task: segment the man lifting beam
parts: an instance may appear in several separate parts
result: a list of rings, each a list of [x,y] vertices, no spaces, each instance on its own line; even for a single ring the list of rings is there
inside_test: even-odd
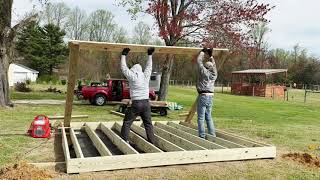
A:
[[[147,49],[148,59],[146,65],[144,73],[140,64],[135,64],[130,70],[127,66],[126,61],[126,57],[131,49],[125,47],[122,52],[121,59],[121,70],[124,75],[127,79],[129,83],[130,90],[130,94],[132,101],[131,109],[130,107],[125,115],[121,131],[121,135],[124,140],[128,142],[128,138],[131,125],[137,116],[141,116],[143,121],[147,136],[149,142],[153,144],[155,140],[153,131],[153,127],[151,119],[151,109],[149,101],[149,82],[152,71],[152,55],[155,50],[154,46]]]
[[[205,138],[205,127],[204,120],[205,120],[207,125],[208,131],[208,133],[214,136],[215,136],[215,129],[212,118],[211,114],[213,102],[214,85],[218,75],[216,66],[215,61],[212,55],[213,53],[213,49],[206,48],[202,48],[204,49],[199,53],[197,60],[198,68],[198,81],[196,86],[199,95],[197,107],[199,137],[204,138]],[[209,56],[211,61],[209,61],[204,64],[203,63],[203,59],[206,52]]]

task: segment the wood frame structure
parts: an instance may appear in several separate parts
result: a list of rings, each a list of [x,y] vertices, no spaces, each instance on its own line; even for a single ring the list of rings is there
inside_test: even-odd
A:
[[[184,122],[174,121],[154,121],[156,143],[152,144],[148,142],[142,122],[134,122],[129,135],[131,145],[122,140],[118,134],[121,130],[122,122],[77,122],[71,123],[71,127],[62,127],[62,145],[64,152],[67,173],[77,173],[97,171],[159,166],[169,165],[186,164],[227,161],[255,159],[276,158],[276,147],[264,143],[258,142],[226,132],[217,129],[217,138],[207,134],[207,139],[198,138],[196,127]],[[79,137],[76,137],[74,131],[79,131],[88,135],[93,145],[100,154],[93,157],[88,157],[83,149],[86,145],[80,145]],[[98,136],[97,131],[101,131],[122,153],[121,155],[115,154],[110,150],[108,145],[103,142],[101,136]],[[73,150],[69,149],[69,138],[72,142]]]
[[[125,48],[131,48],[130,52],[147,52],[148,47],[155,47],[155,53],[166,54],[180,54],[185,55],[189,54],[194,55],[198,54],[202,48],[188,47],[166,46],[143,45],[135,44],[112,43],[104,42],[82,41],[77,41],[73,40],[68,42],[69,50],[69,68],[67,92],[65,107],[64,124],[65,128],[70,126],[72,111],[73,101],[74,95],[74,91],[78,69],[78,63],[80,56],[80,50],[93,50],[98,51],[117,52],[121,52]],[[223,49],[213,48],[213,56],[218,56],[224,52],[228,51],[228,49]]]

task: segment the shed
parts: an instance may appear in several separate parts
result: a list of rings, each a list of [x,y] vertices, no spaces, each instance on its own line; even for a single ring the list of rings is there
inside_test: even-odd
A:
[[[285,85],[285,81],[283,80],[279,83],[280,82],[274,83],[273,81],[275,73],[276,74],[284,74],[284,77],[287,78],[287,69],[247,69],[249,70],[236,71],[232,72],[232,79],[231,92],[232,94],[252,96],[256,96],[272,98],[284,98],[285,94],[286,87]],[[271,77],[272,81],[273,82],[268,82],[266,78]]]
[[[9,86],[14,86],[15,83],[20,82],[25,82],[26,80],[30,80],[31,82],[35,82],[37,79],[39,72],[30,68],[20,64],[13,63],[9,65],[8,76]]]

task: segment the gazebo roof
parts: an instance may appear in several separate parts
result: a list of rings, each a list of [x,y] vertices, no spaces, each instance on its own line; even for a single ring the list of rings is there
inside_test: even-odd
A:
[[[248,70],[237,71],[233,71],[232,74],[250,74],[265,75],[280,73],[287,72],[287,69],[246,69]]]

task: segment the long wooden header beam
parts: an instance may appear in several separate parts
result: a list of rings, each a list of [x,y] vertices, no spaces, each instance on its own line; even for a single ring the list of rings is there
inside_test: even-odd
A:
[[[121,52],[125,48],[130,48],[130,52],[147,52],[148,47],[155,47],[155,53],[166,54],[180,54],[184,55],[191,54],[197,54],[203,48],[191,47],[167,46],[146,45],[133,44],[113,43],[104,42],[84,41],[77,41],[73,40],[75,41],[69,41],[69,45],[79,45],[79,49],[93,50],[97,50],[113,52]],[[215,48],[213,49],[213,54],[214,56],[218,56],[221,52],[226,51],[228,51],[228,49],[222,48],[223,49]]]

